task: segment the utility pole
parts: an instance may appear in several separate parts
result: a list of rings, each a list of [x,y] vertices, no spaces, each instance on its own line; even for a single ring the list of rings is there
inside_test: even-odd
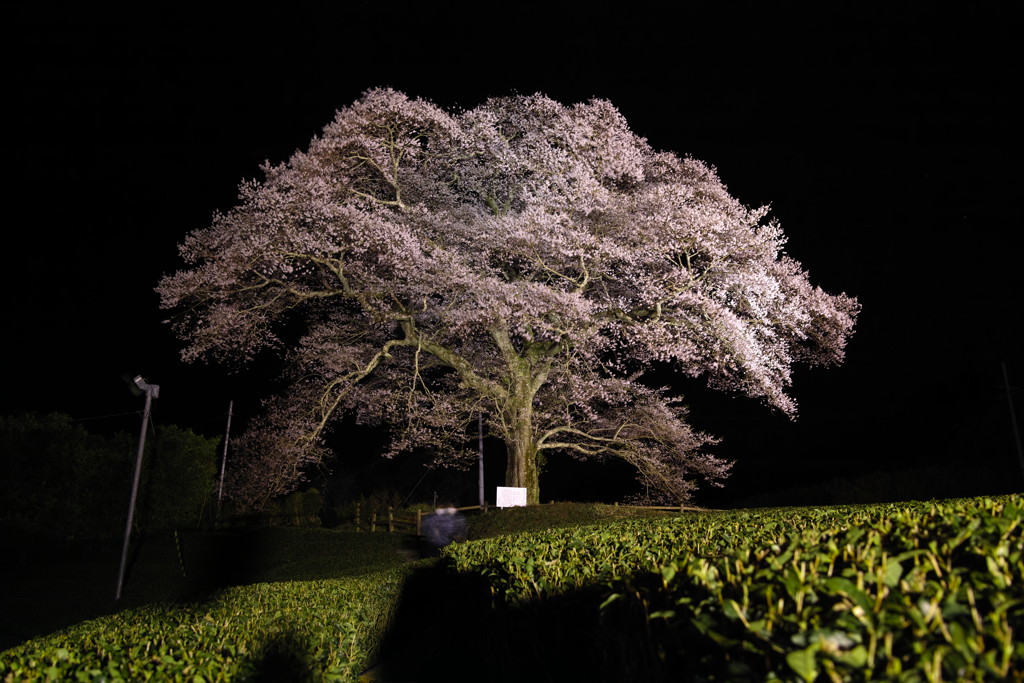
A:
[[[225,474],[226,458],[227,454],[233,405],[233,399],[229,403],[229,409],[223,453],[218,495],[217,516],[217,524],[219,525],[224,476]]]
[[[116,591],[115,600],[119,600],[121,595],[133,518],[138,486],[139,482],[146,434],[152,399],[159,397],[159,386],[148,384],[140,375],[134,379],[135,384],[146,393],[146,399],[137,455],[125,534]]]
[[[479,444],[479,503],[481,507],[485,505],[484,467],[483,458],[483,438],[482,417],[482,413],[479,413],[478,418]]]

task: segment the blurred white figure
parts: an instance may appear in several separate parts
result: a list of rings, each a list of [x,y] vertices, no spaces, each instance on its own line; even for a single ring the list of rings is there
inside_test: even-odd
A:
[[[467,523],[465,517],[449,503],[443,503],[435,510],[435,514],[428,517],[422,522],[423,534],[426,541],[435,551],[450,544],[454,541],[465,541],[467,536]]]

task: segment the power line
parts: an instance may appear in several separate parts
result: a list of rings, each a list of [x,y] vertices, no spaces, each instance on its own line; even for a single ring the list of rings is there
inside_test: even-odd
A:
[[[382,457],[378,460],[367,467],[357,472],[353,476],[360,474],[381,463],[385,461],[391,461],[391,459]]]
[[[403,507],[404,505],[409,499],[419,485],[427,475],[431,472],[433,468],[428,468],[428,469],[406,497],[402,502],[399,507]]]
[[[138,410],[128,412],[83,418],[79,418],[68,420],[71,422],[87,421],[121,416],[130,415],[139,415],[144,411]],[[215,421],[220,420],[228,414],[224,413],[195,423],[191,423],[189,427],[195,427]]]

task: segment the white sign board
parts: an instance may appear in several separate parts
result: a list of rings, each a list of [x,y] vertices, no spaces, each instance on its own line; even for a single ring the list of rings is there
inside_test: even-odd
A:
[[[527,489],[524,487],[497,487],[496,499],[497,501],[496,507],[501,508],[519,506],[527,506]]]

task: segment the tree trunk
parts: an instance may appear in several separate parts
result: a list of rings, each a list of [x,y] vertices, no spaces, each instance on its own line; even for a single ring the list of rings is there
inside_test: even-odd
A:
[[[508,417],[512,427],[506,439],[507,464],[505,485],[509,487],[525,487],[527,491],[527,505],[540,504],[539,489],[539,477],[537,465],[537,449],[532,428],[532,405],[528,405],[512,412]]]
[[[502,420],[508,458],[506,474],[506,486],[527,488],[527,505],[539,504],[539,476],[537,464],[537,448],[532,425],[533,398],[546,379],[551,363],[550,358],[537,366],[530,359],[521,357],[514,348],[509,337],[507,324],[502,321],[490,329],[493,338],[508,364],[508,396],[502,401],[503,413]]]

